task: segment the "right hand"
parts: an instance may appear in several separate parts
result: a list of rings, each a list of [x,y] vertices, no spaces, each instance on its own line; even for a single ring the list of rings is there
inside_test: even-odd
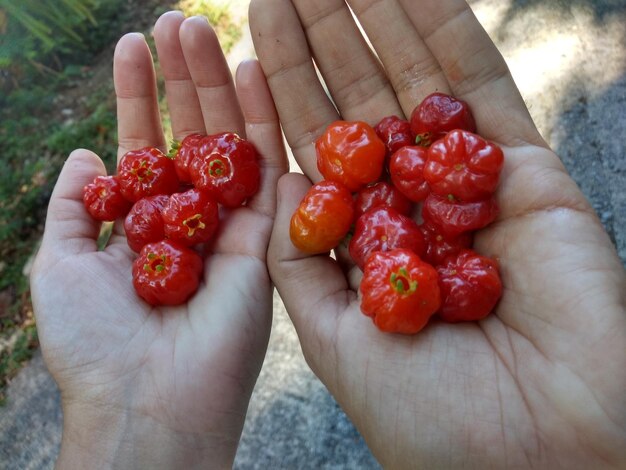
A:
[[[343,0],[252,0],[249,16],[255,47],[272,92],[288,142],[306,176],[290,174],[279,179],[279,204],[268,255],[270,272],[296,328],[309,364],[359,429],[375,456],[387,468],[497,467],[592,468],[626,465],[626,356],[625,272],[609,239],[592,208],[537,131],[502,58],[464,0],[348,0],[372,43],[384,67],[369,50]],[[309,186],[322,178],[316,167],[314,142],[328,124],[339,119],[376,122],[386,115],[408,116],[421,99],[436,90],[455,95],[471,104],[480,134],[504,147],[506,162],[497,196],[501,211],[499,220],[476,236],[476,251],[499,259],[505,291],[497,309],[485,321],[455,325],[433,323],[415,337],[382,334],[360,311],[358,293],[360,274],[356,268],[347,273],[329,256],[307,256],[294,248],[289,239],[289,219]],[[318,79],[311,54],[333,98],[331,103]]]

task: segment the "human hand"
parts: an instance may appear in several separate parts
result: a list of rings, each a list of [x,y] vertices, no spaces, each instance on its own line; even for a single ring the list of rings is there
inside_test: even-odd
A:
[[[380,59],[380,64],[363,39],[347,5],[341,0],[253,0],[249,13],[257,53],[271,89],[288,142],[307,177],[291,174],[280,179],[278,211],[268,254],[270,272],[296,328],[308,362],[358,428],[384,468],[510,467],[591,468],[626,465],[626,403],[623,391],[626,384],[626,286],[624,270],[609,239],[594,212],[557,157],[540,137],[500,54],[463,0],[348,0]],[[470,103],[480,134],[501,145],[507,158],[497,195],[501,213],[496,222],[475,236],[476,251],[500,260],[505,293],[493,314],[481,322],[452,325],[434,322],[414,337],[380,333],[360,311],[357,295],[360,273],[356,267],[345,272],[330,256],[307,256],[293,248],[289,236],[289,219],[311,182],[320,181],[313,142],[330,122],[339,119],[364,120],[373,125],[386,115],[407,116],[424,97],[436,90],[454,95]],[[334,102],[328,98],[310,61],[313,56]]]
[[[271,326],[272,290],[265,260],[274,215],[276,182],[287,166],[277,115],[258,62],[245,62],[238,68],[236,89],[215,34],[203,17],[186,18],[179,12],[169,12],[158,20],[153,31],[164,78],[174,137],[178,140],[191,133],[237,132],[255,144],[261,156],[261,188],[245,207],[232,211],[223,219],[211,253],[206,259],[204,279],[197,293],[187,304],[175,307],[150,307],[135,294],[131,280],[131,264],[134,258],[119,222],[105,251],[96,251],[99,224],[90,219],[82,203],[82,187],[106,171],[99,157],[86,150],[75,150],[66,162],[51,198],[44,237],[30,280],[39,334],[45,361],[60,388],[64,414],[64,431],[59,466],[77,468],[175,468],[226,468],[232,464],[252,390],[263,360]],[[118,107],[119,154],[148,145],[166,149],[159,113],[155,73],[149,49],[142,35],[128,34],[118,42],[114,60],[114,76]]]

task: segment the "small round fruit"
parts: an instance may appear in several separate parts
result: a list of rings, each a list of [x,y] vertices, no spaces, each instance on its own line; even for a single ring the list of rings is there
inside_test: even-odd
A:
[[[83,201],[86,208],[91,217],[99,221],[113,221],[125,215],[133,204],[123,197],[119,180],[117,176],[97,176],[93,182],[85,186],[83,192]]]
[[[366,265],[360,287],[362,296],[361,309],[364,314],[373,318],[375,325],[382,331],[395,333],[414,334],[422,330],[432,315],[440,308],[441,300],[437,272],[432,266],[424,262],[414,252],[399,249],[391,251],[374,253],[369,259]]]
[[[411,129],[409,121],[401,119],[396,116],[389,116],[382,119],[374,128],[378,136],[384,143],[386,147],[386,152],[388,157],[401,148],[408,145],[414,145],[415,141],[415,137]]]
[[[498,264],[496,260],[479,255],[471,250],[463,250],[455,257],[448,258],[444,264],[437,268],[439,275],[439,282],[443,300],[439,315],[446,322],[476,321],[484,318],[492,311],[502,294],[502,285],[498,269]]]
[[[175,241],[165,240],[159,242],[148,244],[143,247],[138,258],[134,261],[132,270],[133,278],[133,284],[138,295],[152,306],[165,305],[178,305],[187,301],[196,291],[199,285],[203,268],[203,261],[199,254]]]
[[[380,251],[390,251],[396,249],[404,249],[409,250],[421,256],[425,250],[425,241],[422,233],[416,223],[410,218],[397,212],[393,208],[379,207],[367,212],[358,218],[355,225],[354,233],[349,244],[349,251],[352,259],[362,270],[372,253]]]
[[[121,186],[121,191],[126,199],[135,202],[142,198],[162,194],[172,194],[178,189],[179,183],[173,161],[158,149],[151,147],[146,147],[139,150],[130,151],[123,156],[118,166],[118,174]]]
[[[355,215],[358,217],[371,209],[378,207],[390,207],[404,215],[410,214],[412,207],[411,201],[405,196],[393,185],[386,182],[378,182],[363,188],[356,194],[355,203]]]
[[[162,214],[163,218],[165,235],[170,239],[177,241],[187,246],[208,242],[213,236],[218,226],[219,219],[217,202],[208,193],[194,188],[182,193],[176,193],[170,196]]]
[[[433,193],[446,197],[450,195],[461,201],[479,201],[487,198],[495,192],[503,165],[504,157],[501,149],[495,144],[489,142],[477,135],[463,130],[455,130],[450,132],[443,138],[434,143],[428,150],[428,159],[424,168],[423,174]]]
[[[452,198],[445,198],[431,193],[424,202],[422,209],[422,216],[425,222],[435,226],[445,237],[455,237],[465,232],[471,232],[485,227],[495,220],[499,212],[498,207],[493,197],[482,201],[470,202],[463,202],[457,201]]]
[[[206,137],[202,141],[197,156],[190,164],[190,173],[192,181],[195,187],[208,192],[222,205],[231,208],[238,207],[257,192],[260,184],[260,170],[257,151],[251,143],[231,131]]]
[[[175,165],[177,176],[180,182],[189,184],[192,182],[189,170],[190,165],[194,158],[196,157],[202,140],[205,136],[198,134],[190,134],[181,141],[174,141],[171,149],[169,155],[173,160]]]
[[[426,249],[422,257],[423,260],[435,266],[442,264],[447,257],[457,255],[462,249],[471,247],[473,240],[473,234],[469,232],[462,233],[455,237],[450,237],[446,236],[435,226],[429,223],[424,223],[419,227],[422,233],[426,244]]]
[[[386,150],[385,145],[376,134],[373,128],[364,122],[358,121],[349,122],[345,121],[336,121],[330,125],[316,141],[317,165],[319,170],[326,180],[334,181],[340,183],[353,192],[357,191],[364,186],[378,180],[382,173]]]
[[[406,146],[397,151],[390,157],[389,166],[389,172],[394,186],[408,198],[414,202],[418,202],[422,201],[426,198],[430,191],[429,185],[424,178],[423,171],[427,158],[427,152],[425,148],[418,146]]]
[[[429,146],[437,140],[443,137],[446,133],[455,129],[461,129],[476,133],[476,127],[474,119],[467,103],[463,101],[442,93],[433,93],[425,98],[414,110],[411,116],[411,128],[416,136],[416,144],[425,146]]]
[[[160,241],[165,238],[164,225],[162,214],[164,208],[168,200],[169,196],[165,195],[157,195],[141,199],[133,205],[124,222],[124,227],[129,247],[136,252],[140,252],[144,245]]]
[[[314,254],[326,253],[338,245],[348,232],[354,219],[354,204],[351,193],[345,187],[338,183],[330,181],[323,181],[310,188],[292,217],[290,225],[290,236],[294,246],[305,253]]]

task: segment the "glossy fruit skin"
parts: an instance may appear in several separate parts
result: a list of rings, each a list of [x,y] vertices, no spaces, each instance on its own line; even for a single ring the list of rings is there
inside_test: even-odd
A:
[[[444,236],[449,237],[455,237],[463,233],[478,230],[488,225],[494,221],[499,213],[499,209],[493,197],[483,201],[469,202],[463,202],[451,200],[431,193],[425,200],[422,209],[422,216],[425,222],[435,226],[439,229]]]
[[[226,132],[206,137],[202,139],[198,154],[190,164],[190,173],[192,181],[195,187],[208,192],[221,204],[230,208],[238,207],[257,192],[260,184],[260,170],[257,151],[251,143],[232,132]]]
[[[382,173],[386,150],[385,145],[376,134],[373,128],[364,122],[358,121],[336,121],[330,125],[316,141],[317,161],[318,168],[326,180],[334,181],[340,183],[353,192],[357,191],[364,186],[378,180]]]
[[[415,144],[415,136],[411,129],[409,121],[401,119],[396,116],[387,116],[380,121],[374,128],[376,133],[386,146],[387,157],[391,155],[402,147]]]
[[[471,250],[463,250],[455,257],[448,258],[445,264],[437,268],[439,275],[439,282],[443,301],[438,315],[445,321],[452,323],[464,321],[475,321],[484,318],[492,311],[502,294],[502,284],[498,270],[498,264],[496,260],[481,256]]]
[[[179,142],[175,141],[172,146],[169,155],[174,161],[177,177],[181,183],[189,184],[192,182],[189,167],[194,158],[196,157],[202,140],[205,136],[198,134],[190,134],[181,141]]]
[[[179,183],[176,173],[174,162],[158,149],[149,147],[138,150],[130,151],[123,156],[118,165],[118,175],[123,196],[130,201],[135,202],[142,198],[162,194],[171,194],[178,189]]]
[[[502,150],[498,146],[483,139],[478,135],[462,130],[455,130],[450,132],[443,138],[434,143],[428,150],[428,159],[424,168],[424,177],[428,183],[432,192],[442,196],[451,195],[461,201],[479,201],[487,198],[495,192],[504,161]]]
[[[432,266],[424,262],[414,253],[408,250],[394,250],[386,252],[376,252],[369,259],[366,265],[360,287],[362,296],[361,309],[364,314],[373,318],[374,323],[380,330],[393,333],[414,334],[420,331],[427,323],[430,317],[440,308],[441,298],[437,272]]]
[[[170,196],[162,212],[165,236],[186,246],[191,246],[211,240],[218,226],[219,220],[217,202],[206,192],[194,188],[182,193],[176,193]]]
[[[378,182],[362,188],[356,195],[355,200],[355,216],[358,217],[364,213],[376,207],[390,207],[404,215],[410,214],[412,207],[411,201],[405,196],[393,185],[386,182]]]
[[[411,219],[390,208],[378,207],[367,212],[357,219],[353,235],[350,241],[349,248],[350,255],[356,264],[363,270],[366,263],[371,254],[380,251],[390,251],[396,249],[404,249],[409,250],[420,256],[424,253],[426,246],[423,235],[416,223]]]
[[[128,244],[131,249],[136,252],[140,252],[146,244],[160,241],[165,238],[164,223],[162,216],[162,212],[169,198],[167,195],[157,195],[141,199],[134,204],[125,219],[124,226]]]
[[[133,204],[124,198],[121,192],[121,185],[117,176],[98,176],[89,184],[84,187],[83,192],[83,200],[85,207],[93,219],[100,221],[113,221],[125,215]]]
[[[389,164],[389,173],[394,186],[413,202],[421,202],[426,198],[430,191],[429,185],[424,178],[423,172],[427,159],[427,150],[420,146],[406,146],[397,151],[390,157]]]
[[[473,234],[469,232],[462,233],[455,237],[447,237],[436,227],[428,223],[424,223],[419,227],[425,239],[426,248],[421,259],[435,266],[441,265],[449,256],[455,256],[462,250],[471,247],[473,242]]]
[[[445,136],[446,133],[455,129],[461,129],[476,133],[476,127],[474,119],[467,103],[463,101],[442,93],[433,93],[425,98],[413,111],[411,117],[411,128],[416,136],[416,142],[418,145],[429,146],[437,140]]]
[[[294,246],[305,253],[314,254],[326,253],[338,245],[348,232],[354,220],[354,203],[350,191],[339,183],[328,181],[323,181],[310,188],[292,217],[290,225],[290,236]]]
[[[178,305],[187,301],[196,291],[199,285],[203,269],[203,261],[199,254],[175,241],[164,240],[159,242],[148,244],[143,247],[138,257],[134,262],[132,270],[133,284],[138,295],[152,306],[163,305]]]

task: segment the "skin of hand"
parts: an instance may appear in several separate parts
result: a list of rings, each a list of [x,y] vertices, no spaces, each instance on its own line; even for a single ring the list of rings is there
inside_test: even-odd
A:
[[[255,47],[275,101],[286,138],[306,176],[288,173],[279,180],[277,214],[268,253],[269,269],[299,335],[307,361],[360,431],[375,456],[385,468],[598,468],[626,466],[626,298],[625,272],[607,235],[592,208],[538,132],[498,50],[481,27],[466,2],[457,0],[298,0],[252,0],[249,16]],[[409,116],[413,108],[426,96],[435,91],[452,94],[470,103],[480,134],[502,146],[506,159],[497,198],[502,212],[496,222],[476,235],[475,250],[500,261],[504,294],[494,313],[481,322],[452,325],[434,322],[416,336],[382,334],[360,311],[358,294],[359,268],[345,269],[330,256],[308,256],[294,248],[288,236],[290,217],[312,182],[320,181],[313,143],[329,123],[338,119],[367,121],[371,126],[387,115]],[[375,57],[352,17],[354,11],[379,58]],[[332,101],[320,82],[312,58],[320,72]]]
[[[203,17],[184,18],[181,12],[168,12],[155,23],[154,36],[166,90],[174,137],[179,140],[191,133],[237,132],[255,144],[261,157],[261,189],[246,205],[225,215],[205,264],[204,280],[195,296],[184,306],[151,308],[134,293],[131,280],[131,264],[135,256],[128,246],[119,222],[106,249],[97,252],[96,242],[100,225],[91,220],[82,203],[82,187],[106,171],[100,159],[88,150],[74,150],[64,166],[50,202],[44,237],[32,272],[31,285],[40,341],[46,363],[61,391],[64,419],[62,446],[57,464],[58,468],[227,468],[232,465],[249,400],[266,351],[272,316],[272,287],[266,265],[266,253],[274,217],[277,178],[288,169],[277,113],[258,61],[243,62],[237,70],[235,85],[213,29]],[[160,120],[154,67],[149,47],[141,34],[127,34],[118,43],[114,59],[114,77],[118,108],[119,154],[148,145],[167,150]]]

